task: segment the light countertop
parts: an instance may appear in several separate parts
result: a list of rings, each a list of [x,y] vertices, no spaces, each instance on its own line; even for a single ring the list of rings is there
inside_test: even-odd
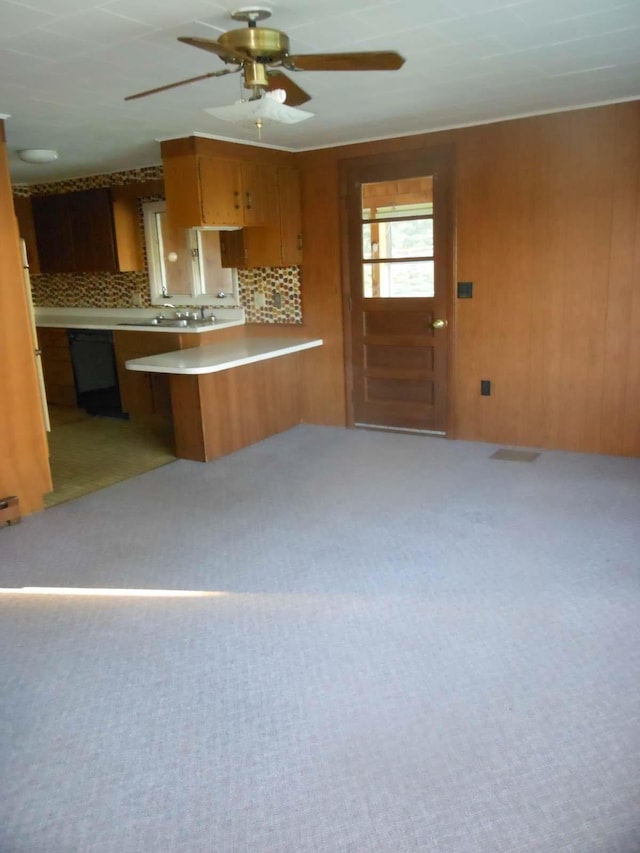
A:
[[[323,339],[299,338],[263,338],[256,337],[233,341],[229,341],[129,360],[125,364],[127,369],[137,371],[188,375],[218,372],[248,364],[294,353],[323,345]]]
[[[36,307],[35,312],[36,325],[40,327],[132,331],[168,332],[183,334],[200,333],[235,326],[245,325],[244,312],[242,308],[217,310],[213,312],[216,322],[206,320],[182,326],[147,325],[143,322],[156,316],[162,311],[166,317],[171,317],[175,309],[157,307],[149,309],[134,308],[128,309],[56,308]],[[135,323],[138,319],[142,321],[139,326]]]

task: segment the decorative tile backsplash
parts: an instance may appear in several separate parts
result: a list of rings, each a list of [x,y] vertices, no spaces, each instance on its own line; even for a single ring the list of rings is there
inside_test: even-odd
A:
[[[35,306],[44,307],[129,308],[137,304],[151,308],[146,258],[145,254],[145,270],[138,272],[67,274],[32,274],[32,290]],[[244,307],[247,322],[271,324],[302,324],[300,267],[287,267],[261,268],[238,271],[240,305]],[[49,183],[13,186],[14,194],[19,196],[40,195],[100,188],[162,178],[162,166],[152,166],[128,171],[84,177]],[[264,294],[264,306],[256,307],[255,293]],[[139,225],[143,234],[142,208],[139,204]],[[150,198],[143,201],[157,200]]]
[[[149,296],[148,277],[145,271],[138,272],[67,274],[38,274],[30,276],[34,303],[39,307],[131,308],[135,303],[135,295],[139,293],[142,307],[151,307]]]
[[[41,307],[129,308],[137,304],[147,308],[152,307],[149,297],[148,277],[146,272],[124,272],[122,273],[48,274],[33,275],[31,280],[34,304]],[[240,303],[245,309],[246,321],[252,323],[301,324],[302,318],[299,267],[257,269],[239,272],[239,289]],[[263,293],[265,304],[260,309],[254,306],[254,296],[256,292]],[[216,311],[223,311],[225,307],[216,307]],[[279,298],[280,306],[275,305]]]
[[[73,178],[52,182],[26,185],[22,184],[13,186],[14,195],[26,196],[35,195],[46,195],[123,185],[151,180],[163,179],[163,170],[161,165],[155,165],[131,170]]]
[[[246,321],[252,323],[287,323],[302,324],[302,316],[300,269],[297,265],[290,267],[258,268],[250,270],[238,270],[238,276],[240,301],[245,310]],[[255,306],[254,294],[264,293],[264,306],[259,308]]]

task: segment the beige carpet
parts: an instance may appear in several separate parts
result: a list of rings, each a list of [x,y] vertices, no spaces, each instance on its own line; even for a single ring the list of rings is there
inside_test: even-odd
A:
[[[58,408],[50,412],[52,428],[49,437],[50,461],[54,491],[45,497],[45,507],[51,507],[145,472],[175,460],[171,430],[167,425],[140,424],[118,419],[86,415],[82,410]]]

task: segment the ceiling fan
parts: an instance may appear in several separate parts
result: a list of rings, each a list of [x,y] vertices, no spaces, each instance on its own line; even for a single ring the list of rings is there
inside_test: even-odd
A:
[[[285,90],[287,103],[292,106],[298,106],[310,100],[310,96],[282,71],[357,71],[398,70],[404,63],[404,58],[394,51],[383,51],[290,55],[289,50],[289,37],[279,30],[256,26],[258,22],[271,17],[271,10],[264,7],[244,7],[230,14],[233,20],[245,22],[248,26],[223,33],[217,41],[192,37],[178,37],[181,42],[216,54],[224,63],[236,67],[223,69],[148,90],[126,97],[125,100],[132,100],[205,79],[242,71],[244,87],[252,91],[251,99],[258,99],[267,91],[278,89]]]

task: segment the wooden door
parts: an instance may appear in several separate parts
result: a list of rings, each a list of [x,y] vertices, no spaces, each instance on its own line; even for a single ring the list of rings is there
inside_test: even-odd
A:
[[[450,305],[452,288],[452,220],[451,205],[452,177],[451,158],[447,150],[419,154],[399,160],[353,161],[343,169],[347,207],[348,246],[347,273],[349,288],[347,303],[349,307],[347,337],[350,342],[347,376],[351,389],[351,425],[446,434],[448,414],[447,395]]]

